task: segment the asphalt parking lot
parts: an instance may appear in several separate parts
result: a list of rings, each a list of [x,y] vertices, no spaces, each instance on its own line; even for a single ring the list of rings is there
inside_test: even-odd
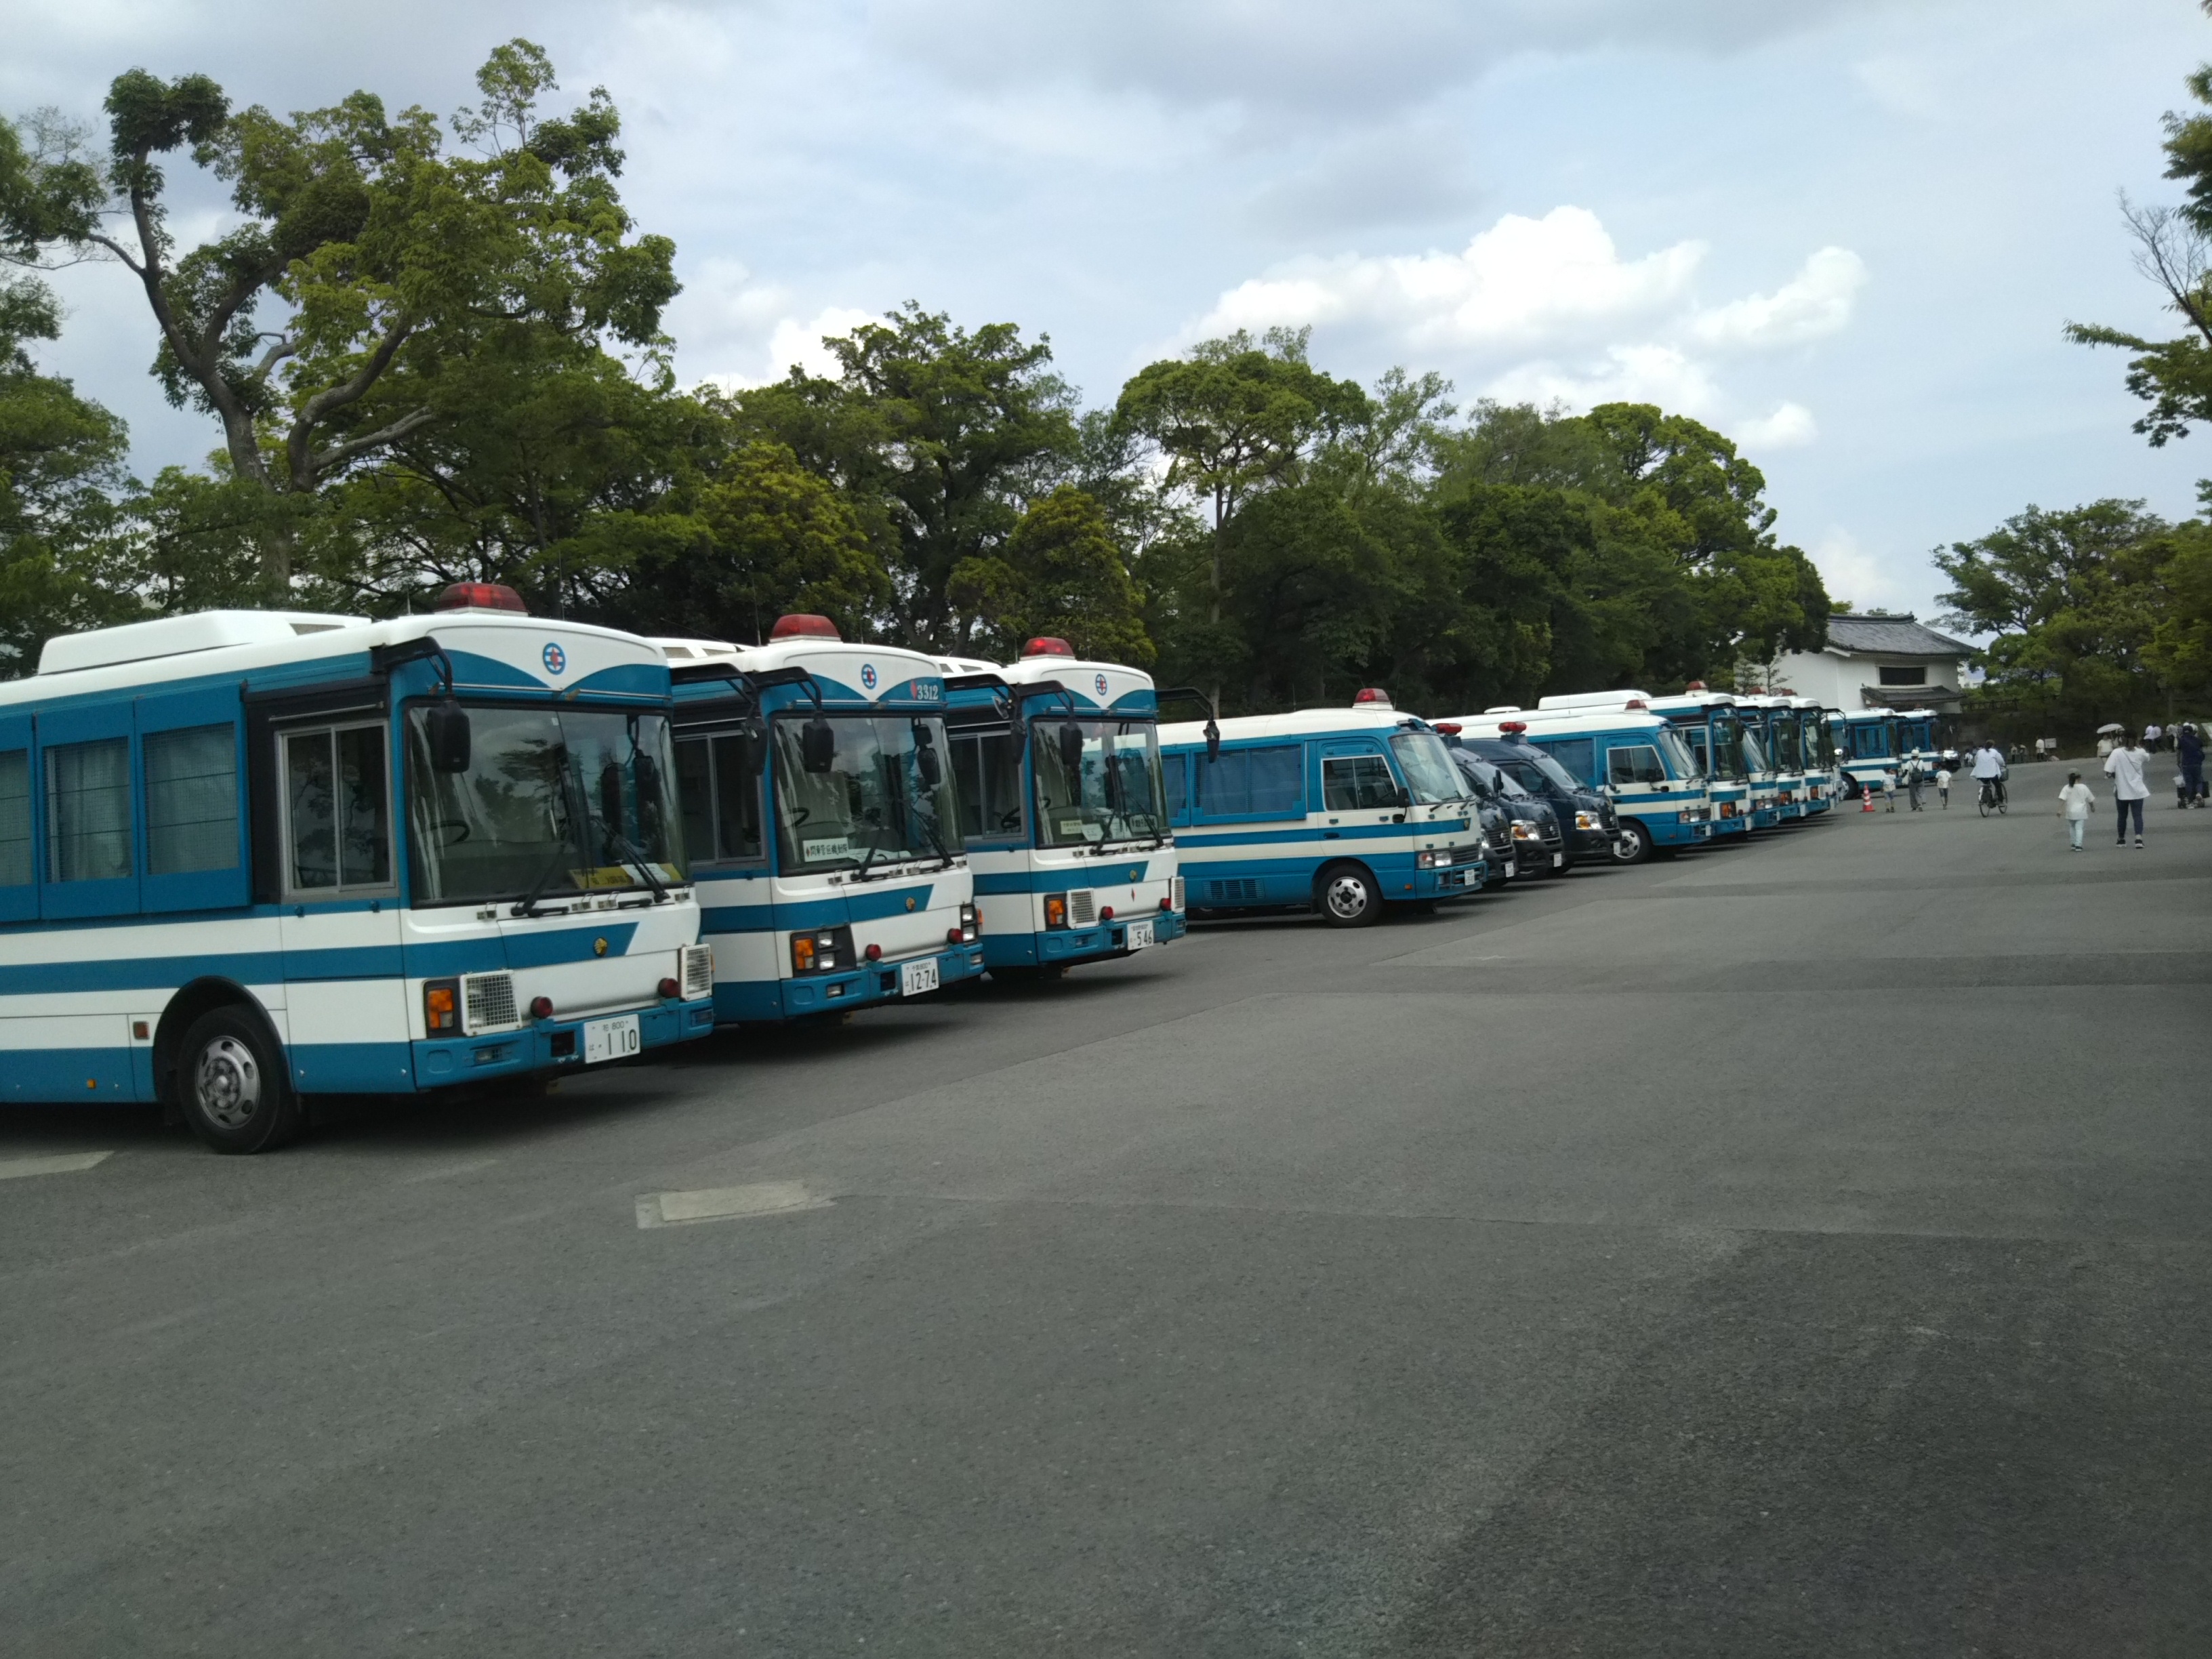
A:
[[[2013,815],[1863,813],[1644,868],[1583,874],[1349,934],[1300,918],[1235,923],[1045,988],[976,987],[822,1030],[716,1037],[668,1060],[572,1079],[550,1098],[357,1109],[278,1156],[220,1159],[141,1111],[17,1111],[0,1119],[0,1645],[13,1656],[144,1654],[2199,1655],[2212,1651],[2211,811],[2177,813],[2160,757],[2145,850],[2112,848],[2106,817],[2075,856],[2051,811],[2063,769],[2020,768]]]

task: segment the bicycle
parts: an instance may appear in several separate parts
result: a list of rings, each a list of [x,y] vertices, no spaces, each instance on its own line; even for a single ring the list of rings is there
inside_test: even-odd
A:
[[[1982,779],[1978,806],[1980,816],[1987,817],[1993,808],[1999,816],[2006,815],[2008,804],[2005,781],[2002,778]]]

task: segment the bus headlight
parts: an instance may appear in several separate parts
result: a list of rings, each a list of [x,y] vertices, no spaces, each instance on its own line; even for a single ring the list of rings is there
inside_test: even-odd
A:
[[[834,930],[794,933],[791,946],[793,971],[799,974],[829,971],[837,967],[839,956],[837,935]]]
[[[959,926],[953,933],[948,942],[955,944],[974,943],[980,934],[980,915],[976,905],[967,903],[959,907],[958,917]]]
[[[1455,855],[1450,848],[1419,851],[1417,854],[1417,869],[1434,869],[1450,867]]]

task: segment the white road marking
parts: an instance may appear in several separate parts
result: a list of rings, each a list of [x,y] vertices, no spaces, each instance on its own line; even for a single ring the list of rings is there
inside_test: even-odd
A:
[[[400,1177],[400,1185],[457,1177],[492,1167],[501,1161],[496,1158],[484,1158],[434,1168]]]
[[[803,1181],[781,1181],[729,1188],[641,1194],[636,1200],[637,1225],[641,1229],[795,1212],[829,1206],[831,1199],[811,1191]]]
[[[113,1155],[111,1150],[82,1153],[46,1156],[0,1160],[0,1180],[88,1170]]]

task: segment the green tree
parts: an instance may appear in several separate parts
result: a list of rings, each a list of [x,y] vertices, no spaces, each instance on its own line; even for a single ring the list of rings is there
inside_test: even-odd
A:
[[[1315,370],[1307,359],[1308,331],[1273,330],[1258,343],[1244,331],[1197,345],[1184,359],[1159,361],[1139,371],[1124,387],[1115,405],[1118,421],[1151,441],[1167,460],[1165,486],[1202,499],[1210,511],[1212,533],[1203,570],[1203,626],[1187,606],[1180,617],[1182,652],[1200,662],[1225,663],[1239,653],[1239,643],[1223,632],[1228,532],[1247,501],[1266,489],[1294,482],[1316,450],[1370,413],[1362,388]],[[1218,673],[1202,680],[1218,703],[1222,685]],[[1186,574],[1188,556],[1175,562]]]
[[[428,389],[443,368],[480,349],[488,331],[518,321],[659,351],[660,312],[675,291],[671,242],[632,233],[617,193],[619,118],[602,89],[565,118],[540,118],[537,102],[556,82],[541,49],[519,40],[495,50],[477,76],[482,102],[453,118],[453,133],[478,153],[447,155],[436,120],[417,107],[390,118],[380,99],[360,91],[329,108],[280,118],[258,106],[235,112],[220,85],[203,74],[165,82],[139,69],[117,77],[107,97],[114,213],[102,212],[73,174],[45,192],[44,244],[112,255],[140,281],[160,337],[154,368],[173,403],[203,408],[221,423],[230,476],[270,497],[261,537],[266,582],[283,590],[319,491],[438,418]],[[162,159],[181,149],[227,185],[243,223],[179,255],[169,222]]]
[[[1084,656],[1141,665],[1152,662],[1156,653],[1144,625],[1140,597],[1105,514],[1095,498],[1071,485],[1060,485],[1030,508],[1006,538],[1000,554],[967,558],[954,570],[948,591],[954,605],[976,622],[971,639],[976,648],[1012,659],[1024,641],[1038,635],[1066,638]]]
[[[2065,733],[2079,738],[2106,720],[2136,723],[2159,712],[2160,691],[2145,657],[2166,605],[2162,574],[2178,547],[2170,526],[2136,501],[2105,500],[2055,513],[2031,507],[1980,539],[1936,550],[1932,559],[1953,586],[1939,598],[1954,625],[1996,636],[1984,650],[1989,678],[1972,701],[2012,737]]]

